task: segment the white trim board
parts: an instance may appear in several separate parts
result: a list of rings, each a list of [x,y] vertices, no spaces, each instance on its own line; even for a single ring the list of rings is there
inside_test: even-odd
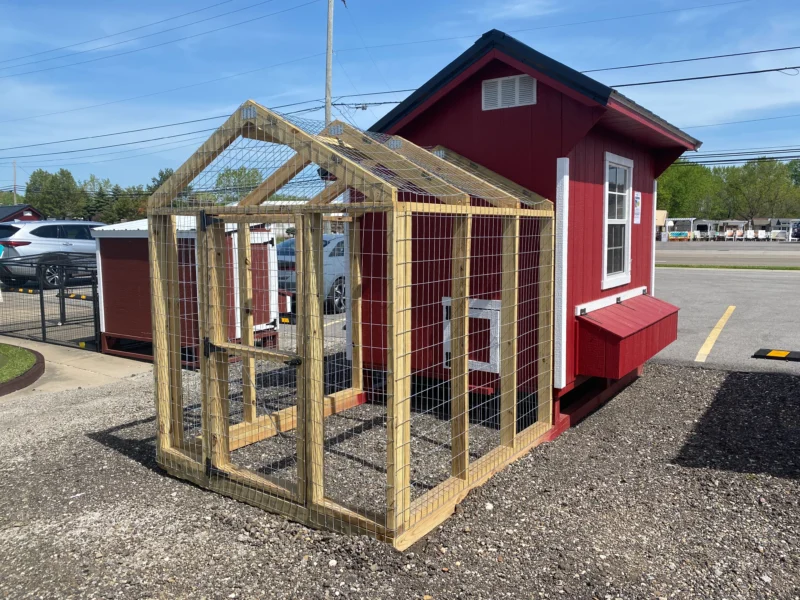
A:
[[[657,231],[656,218],[658,187],[658,180],[654,178],[653,185],[653,195],[652,200],[653,212],[651,238],[651,258],[652,262],[651,264],[650,287],[650,295],[654,295],[655,279],[656,249],[656,235]]]
[[[581,316],[624,301],[647,293],[647,288],[643,286],[583,304],[575,306],[575,316]]]
[[[555,209],[555,280],[554,303],[554,373],[553,384],[556,389],[563,389],[566,385],[567,345],[567,288],[568,262],[569,178],[570,159],[565,157],[557,159],[557,179]]]

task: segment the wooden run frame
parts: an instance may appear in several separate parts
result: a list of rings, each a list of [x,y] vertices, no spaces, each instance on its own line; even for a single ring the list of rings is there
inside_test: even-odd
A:
[[[519,195],[508,194],[490,174],[447,170],[449,157],[440,158],[398,137],[386,145],[343,123],[334,123],[316,137],[249,100],[155,192],[148,203],[157,420],[157,462],[170,473],[206,488],[307,524],[344,533],[366,534],[405,549],[445,520],[467,493],[541,442],[552,425],[552,281],[553,275],[552,204],[546,200],[535,208],[520,208]],[[360,230],[364,214],[385,214],[387,259],[386,511],[375,515],[335,503],[324,492],[324,419],[362,403],[364,383],[361,328],[353,327],[352,388],[326,396],[324,386],[324,345],[321,243],[322,222],[333,212],[349,223],[351,322],[360,325],[363,269]],[[411,497],[411,311],[413,216],[447,215],[453,218],[451,369],[452,408],[451,431],[452,465],[450,477],[414,501]],[[469,363],[468,358],[471,239],[473,218],[493,215],[502,219],[502,277],[500,368],[500,445],[475,461],[469,461]],[[253,338],[253,297],[249,224],[280,219],[294,221],[302,264],[297,273],[297,349],[292,354],[255,346]],[[239,136],[290,146],[296,153],[236,206],[172,207],[174,198]],[[202,434],[192,439],[184,438],[176,215],[194,215],[197,225],[199,334],[211,351],[200,356]],[[536,376],[538,415],[535,423],[517,432],[517,338],[520,240],[522,219],[539,220],[537,346]],[[297,482],[290,484],[235,466],[230,452],[290,430],[297,432]],[[256,363],[257,359],[298,363],[297,405],[265,416],[256,415]],[[335,175],[336,181],[305,205],[264,206],[264,202],[312,163]],[[228,341],[225,295],[226,223],[237,223],[241,336],[237,343]],[[369,170],[376,165],[392,168],[439,202],[398,202],[398,188]],[[237,357],[242,363],[243,415],[241,423],[230,424],[227,373],[230,357]],[[330,201],[350,187],[363,194],[364,202],[330,205]],[[488,206],[473,206],[467,189],[482,189]],[[338,152],[330,140],[363,156],[355,160],[349,152]]]

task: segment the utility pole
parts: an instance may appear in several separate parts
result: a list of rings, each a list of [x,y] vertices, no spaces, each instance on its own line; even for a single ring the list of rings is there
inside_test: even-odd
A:
[[[334,0],[328,0],[327,38],[326,65],[325,98],[325,122],[327,126],[331,121],[332,95],[331,97],[332,77],[333,39],[333,28]]]
[[[17,204],[16,187],[16,160],[12,161],[13,169],[13,204]]]

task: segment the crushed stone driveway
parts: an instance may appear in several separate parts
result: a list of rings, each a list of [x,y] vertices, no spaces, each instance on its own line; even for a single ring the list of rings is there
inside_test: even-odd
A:
[[[797,598],[800,593],[800,378],[785,374],[747,374],[656,364],[648,366],[644,376],[595,414],[553,442],[539,447],[468,497],[450,520],[404,554],[364,537],[347,537],[313,530],[166,476],[154,463],[152,378],[140,374],[120,383],[63,394],[38,394],[0,401],[0,598],[418,598]]]

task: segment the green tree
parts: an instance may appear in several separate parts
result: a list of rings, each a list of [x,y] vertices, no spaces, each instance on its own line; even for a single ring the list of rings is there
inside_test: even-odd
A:
[[[796,159],[795,160],[789,161],[787,165],[788,166],[793,185],[800,187],[800,160]]]
[[[83,218],[86,202],[86,194],[77,184],[70,171],[61,168],[57,173],[53,174],[37,168],[31,175],[26,188],[26,201],[48,217],[57,218]]]
[[[730,198],[737,214],[741,219],[750,220],[757,217],[787,217],[798,199],[798,189],[793,185],[790,167],[786,163],[769,160],[760,161],[751,161],[740,167],[725,169],[723,192],[726,197]]]
[[[690,217],[713,218],[718,211],[719,195],[721,187],[721,181],[714,171],[705,166],[689,164],[685,161],[679,161],[662,174],[658,181],[658,209],[667,210],[670,217]]]
[[[108,211],[110,203],[109,191],[112,185],[109,179],[101,179],[92,174],[87,180],[80,182],[80,187],[86,195],[85,216],[86,220],[99,220]]]
[[[171,168],[160,169],[157,177],[151,178],[151,183],[146,186],[146,191],[148,195],[152,195],[166,180],[174,174],[174,170]]]
[[[26,203],[25,197],[22,195],[20,190],[18,190],[16,196],[16,201],[15,203],[13,192],[9,191],[0,191],[0,205],[5,205],[22,204]]]
[[[227,204],[237,202],[245,196],[262,182],[262,177],[261,172],[255,168],[249,168],[242,166],[237,169],[227,168],[221,171],[217,177],[216,182],[216,196],[219,203]]]

